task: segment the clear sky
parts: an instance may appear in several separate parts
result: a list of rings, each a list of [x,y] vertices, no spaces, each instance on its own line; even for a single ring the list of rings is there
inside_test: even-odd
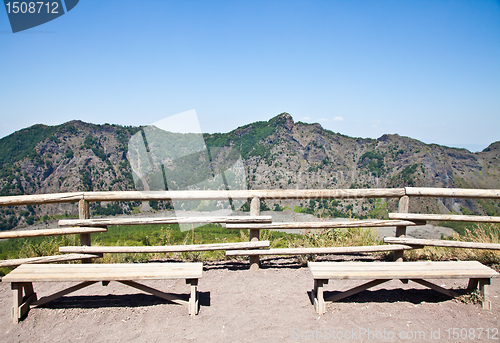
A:
[[[225,132],[254,121],[267,120],[282,112],[290,113],[295,121],[318,122],[328,129],[352,136],[377,138],[386,133],[397,133],[427,142],[479,150],[500,138],[500,1],[383,0],[355,1],[239,1],[81,0],[72,11],[46,24],[15,34],[11,32],[6,10],[0,9],[0,138],[37,122],[52,125],[75,119],[96,123],[113,123],[127,125],[147,125],[174,114],[196,109],[203,132]]]

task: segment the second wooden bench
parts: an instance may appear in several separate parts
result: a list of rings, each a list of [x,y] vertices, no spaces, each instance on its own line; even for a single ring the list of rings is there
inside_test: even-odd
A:
[[[469,279],[468,289],[473,290],[478,288],[483,298],[482,305],[484,309],[491,309],[491,303],[488,297],[488,289],[492,277],[499,277],[498,273],[492,269],[476,261],[440,261],[436,262],[309,262],[308,266],[314,279],[314,287],[312,293],[313,302],[318,314],[322,314],[326,312],[325,302],[335,302],[395,278],[406,282],[410,280],[452,297],[458,296],[456,293],[425,280],[423,278],[438,279],[454,279],[465,278]],[[374,280],[343,292],[338,293],[329,297],[324,297],[324,290],[323,285],[328,283],[330,279],[354,279],[361,280],[372,279]]]

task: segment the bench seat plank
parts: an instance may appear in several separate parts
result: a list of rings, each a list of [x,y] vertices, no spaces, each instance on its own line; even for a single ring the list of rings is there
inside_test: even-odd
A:
[[[73,219],[59,220],[58,225],[62,227],[73,226],[81,226],[102,227],[118,225],[141,225],[164,224],[181,224],[210,223],[244,223],[248,222],[253,223],[268,223],[272,221],[272,216],[228,216],[226,217],[167,217],[145,218],[109,218],[87,219]]]
[[[486,278],[497,277],[500,275],[492,269],[476,261],[438,261],[436,262],[309,262],[308,265],[314,279],[386,279],[439,278]]]
[[[47,264],[35,265],[21,265],[11,272],[2,278],[2,282],[18,282],[59,281],[118,281],[156,279],[197,279],[202,277],[202,263],[149,263],[145,264],[89,264],[75,265],[67,264],[51,265]]]

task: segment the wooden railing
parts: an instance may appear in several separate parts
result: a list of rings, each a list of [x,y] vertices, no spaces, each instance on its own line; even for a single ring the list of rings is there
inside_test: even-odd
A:
[[[500,199],[500,190],[427,188],[408,187],[389,189],[334,189],[312,190],[246,190],[224,191],[166,191],[146,192],[134,191],[112,192],[82,192],[51,194],[42,194],[0,197],[0,206],[12,206],[78,202],[79,218],[81,222],[73,224],[84,226],[76,228],[64,228],[30,231],[16,231],[0,232],[0,238],[29,237],[44,235],[80,234],[80,245],[85,246],[91,246],[91,233],[97,229],[105,232],[104,226],[110,225],[117,220],[107,219],[108,223],[97,225],[88,225],[92,222],[89,207],[89,202],[116,201],[152,201],[227,200],[250,200],[250,217],[260,217],[260,201],[273,199],[280,200],[338,199],[351,200],[359,200],[367,198],[399,198],[398,213],[393,213],[389,215],[390,220],[384,222],[372,220],[356,222],[356,227],[361,226],[369,227],[382,226],[396,226],[395,241],[388,240],[387,243],[401,244],[400,249],[390,249],[395,251],[395,260],[402,260],[404,250],[423,245],[429,245],[428,242],[409,243],[402,240],[406,235],[406,227],[412,225],[423,225],[428,220],[437,220],[500,223],[500,217],[429,214],[409,214],[409,207],[410,197],[472,198],[483,199]],[[250,232],[250,242],[257,242],[260,238],[260,229],[267,228],[275,228],[285,225],[299,229],[305,226],[312,228],[341,227],[346,224],[326,222],[320,224],[314,223],[231,224],[227,228],[247,228]],[[258,269],[259,263],[259,255],[257,251],[249,252],[251,269]],[[122,223],[131,222],[125,219]],[[66,225],[61,221],[60,226]]]

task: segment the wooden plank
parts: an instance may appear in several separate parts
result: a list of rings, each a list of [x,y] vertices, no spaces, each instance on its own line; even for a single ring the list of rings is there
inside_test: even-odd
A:
[[[255,216],[259,216],[260,214],[260,198],[256,197],[255,197],[251,199],[250,208],[250,215]],[[259,255],[252,255],[249,257],[250,269],[251,271],[255,271],[259,269],[260,267],[260,259]],[[250,229],[249,234],[250,238],[249,236],[250,241],[258,241],[260,238],[260,230],[252,229]]]
[[[439,197],[464,198],[481,198],[500,199],[500,190],[496,189],[469,189],[447,188],[439,188],[417,187],[406,187],[405,189],[406,195],[411,196]]]
[[[24,264],[34,264],[47,263],[69,261],[85,259],[96,258],[102,257],[100,255],[92,254],[71,254],[69,255],[59,255],[38,257],[28,258],[19,259],[5,260],[0,261],[0,267],[5,267],[16,266]]]
[[[227,250],[257,248],[263,248],[271,246],[269,241],[258,241],[256,242],[222,243],[214,244],[186,245],[156,246],[64,246],[59,248],[59,252],[64,253],[92,253],[96,254],[109,253],[164,253],[179,252],[202,251]]]
[[[308,265],[311,269],[318,269],[323,268],[335,270],[341,268],[376,268],[397,269],[397,268],[409,270],[418,270],[434,268],[445,268],[456,269],[467,268],[492,271],[493,270],[477,261],[418,261],[416,262],[309,262]]]
[[[479,279],[478,282],[478,287],[480,294],[483,298],[482,303],[482,308],[487,310],[491,310],[491,302],[489,299],[489,290],[491,283],[491,279],[485,279]]]
[[[470,242],[466,242],[446,240],[442,240],[420,239],[410,238],[384,237],[384,243],[413,245],[428,246],[450,247],[457,248],[479,249],[500,250],[500,244],[490,243]]]
[[[255,197],[262,199],[298,199],[302,200],[311,199],[348,199],[381,198],[401,197],[405,195],[405,189],[401,188],[388,189],[384,188],[378,189],[375,188],[371,189],[332,189],[310,190],[299,190],[295,189],[287,190],[233,190],[229,191],[213,190],[165,191],[132,191],[110,192],[84,192],[84,199],[88,201],[140,201],[165,200],[169,201],[184,200],[225,200],[229,199],[238,200],[244,200],[251,199]]]
[[[31,205],[38,204],[57,203],[72,202],[76,202],[83,198],[83,192],[75,192],[71,193],[44,194],[27,195],[7,196],[0,197],[0,206],[8,206]]]
[[[175,295],[163,292],[160,291],[145,285],[139,283],[134,281],[117,281],[119,282],[126,285],[143,291],[164,299],[169,301],[173,303],[176,303],[182,305],[187,305],[190,303],[189,302],[183,299],[182,299]]]
[[[398,210],[399,213],[408,213],[409,211],[409,197],[406,195],[399,199]],[[405,236],[406,234],[406,225],[397,225],[396,228],[395,236],[398,237]],[[403,251],[395,251],[393,260],[395,261],[399,261],[399,262],[403,261],[404,253]]]
[[[86,281],[63,290],[53,294],[49,296],[43,297],[36,301],[31,304],[34,306],[41,306],[49,302],[59,298],[65,295],[76,291],[86,287],[93,284],[97,282],[98,281]]]
[[[13,231],[8,231],[0,232],[0,239],[20,238],[29,237],[51,236],[72,234],[91,233],[107,232],[107,228],[93,227],[69,227],[67,228],[56,228],[35,230]]]
[[[334,302],[346,298],[363,291],[365,290],[386,282],[391,280],[385,279],[378,279],[366,283],[343,292],[338,293],[332,296],[325,298],[325,301]]]
[[[473,222],[496,223],[500,223],[500,217],[488,216],[459,215],[433,214],[424,214],[402,213],[389,213],[389,218],[392,219],[406,220],[443,221]]]
[[[189,309],[189,314],[192,316],[198,314],[199,303],[198,294],[198,279],[186,279],[186,283],[190,286]]]
[[[140,225],[163,224],[179,224],[202,223],[239,223],[246,222],[261,223],[272,222],[272,216],[233,216],[231,217],[167,217],[145,218],[111,218],[89,219],[68,219],[59,221],[58,225],[62,227],[71,226],[92,226],[90,227],[99,226],[97,227],[116,225]]]
[[[22,283],[13,282],[12,284],[11,282],[11,288],[13,296],[12,317],[14,325],[18,323],[20,318],[21,318],[20,309],[21,304],[22,306],[23,298],[23,288]]]
[[[253,229],[258,230],[295,229],[301,230],[306,229],[314,229],[337,228],[347,228],[370,227],[404,226],[425,225],[425,221],[392,220],[357,220],[353,221],[345,221],[323,222],[282,222],[258,224],[227,224],[226,229]]]
[[[18,267],[2,278],[2,282],[22,282],[45,281],[114,281],[150,279],[202,278],[202,263],[147,263],[145,264],[53,264],[45,264],[33,265],[25,264]]]
[[[437,285],[425,280],[421,279],[410,279],[413,281],[427,287],[437,291],[448,296],[453,298],[458,296],[459,295],[455,292],[451,290],[449,290]]]
[[[476,261],[440,261],[436,262],[364,262],[309,262],[308,265],[314,279],[367,279],[371,278],[378,279],[411,279],[434,278],[474,278],[497,277],[500,275],[492,269],[485,266]]]
[[[414,248],[407,245],[379,245],[377,246],[367,246],[345,247],[335,247],[313,248],[283,248],[271,249],[249,250],[235,250],[226,252],[226,256],[241,256],[264,255],[293,255],[316,254],[333,254],[356,253],[381,252],[384,251],[410,250]]]
[[[89,219],[90,217],[90,206],[89,202],[83,199],[78,202],[79,219]],[[91,234],[89,233],[84,233],[80,234],[80,245],[83,246],[90,246],[91,244]],[[91,259],[85,259],[81,262],[87,264],[89,263],[93,263]]]

